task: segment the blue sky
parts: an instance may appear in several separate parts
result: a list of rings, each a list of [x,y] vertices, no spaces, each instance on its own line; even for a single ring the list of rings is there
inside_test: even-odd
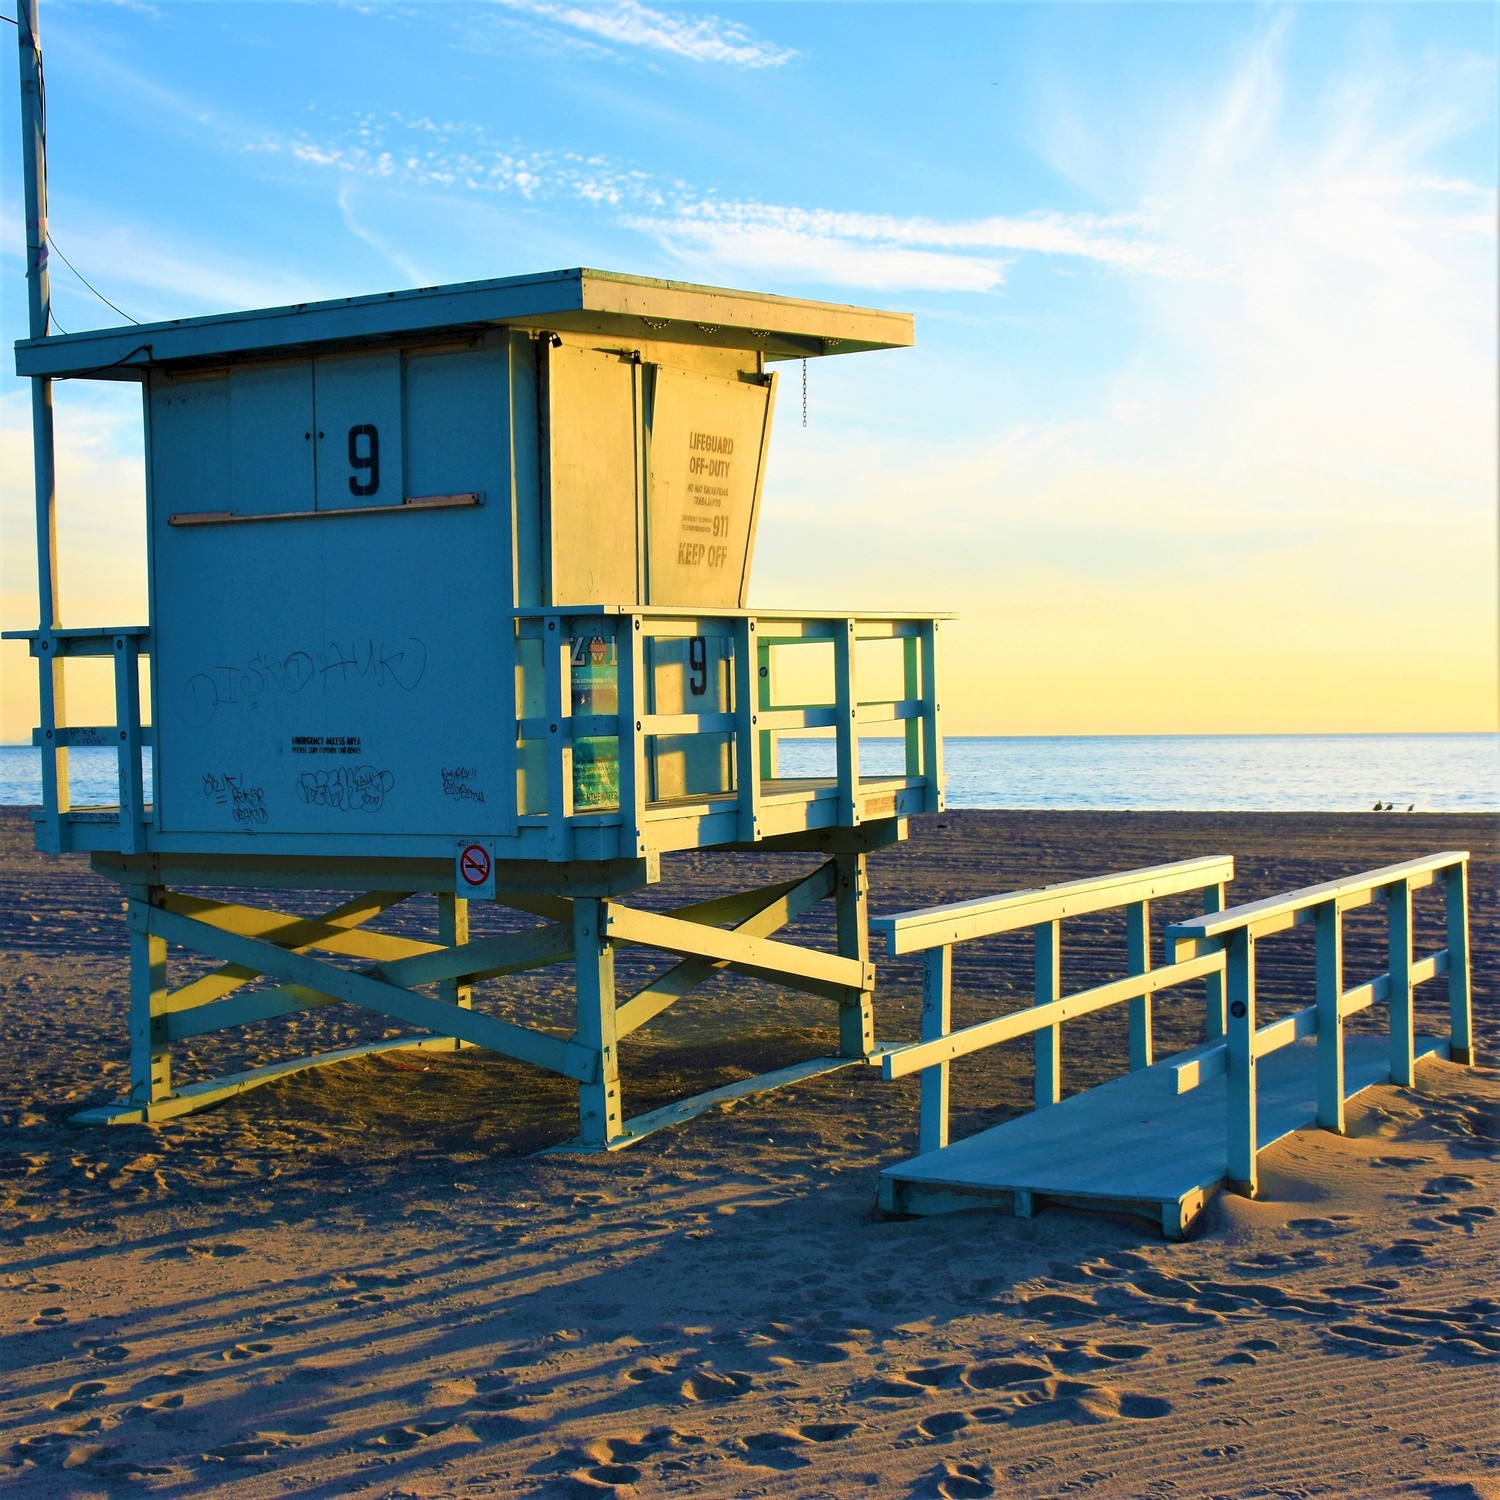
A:
[[[814,363],[803,431],[797,370],[786,366],[751,601],[769,605],[955,608],[952,729],[975,732],[1483,728],[1495,725],[1495,362],[1496,8],[1489,6],[813,5],[477,4],[43,3],[54,243],[103,293],[140,321],[580,264],[914,311],[917,349]],[[58,391],[66,603],[78,624],[141,615],[140,478],[138,410],[127,392],[73,386]],[[6,486],[5,624],[31,624],[25,392],[9,376],[0,383]],[[4,336],[23,333],[14,70],[4,70]],[[54,310],[67,330],[118,322],[54,259]],[[24,665],[7,656],[5,739],[25,734]],[[1231,672],[1202,663],[1208,645],[1240,655]]]

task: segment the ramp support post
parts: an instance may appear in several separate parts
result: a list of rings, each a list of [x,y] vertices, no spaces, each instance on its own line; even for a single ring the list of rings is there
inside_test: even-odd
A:
[[[947,945],[927,950],[924,960],[921,1024],[922,1041],[935,1041],[948,1034],[951,1021],[952,950]],[[949,1100],[949,1062],[943,1061],[924,1068],[920,1073],[919,1152],[925,1153],[943,1148],[948,1144]]]
[[[1445,872],[1445,903],[1450,1023],[1450,1056],[1452,1061],[1468,1065],[1475,1062],[1472,1035],[1471,989],[1468,911],[1468,871],[1466,862],[1459,862]]]
[[[1342,1008],[1343,988],[1343,945],[1342,918],[1337,901],[1329,901],[1318,907],[1315,916],[1315,986],[1317,1018],[1317,1123],[1321,1128],[1340,1134],[1345,1133],[1345,1065]]]
[[[171,1093],[170,1043],[168,1033],[167,940],[147,930],[147,916],[160,888],[132,887],[128,901],[130,955],[130,1012],[129,1016],[131,1103],[146,1107],[166,1099]]]
[[[1128,1006],[1130,1067],[1133,1071],[1151,1067],[1153,1060],[1153,995],[1147,993],[1131,999]],[[1150,902],[1143,900],[1131,903],[1127,910],[1128,971],[1132,974],[1146,974],[1151,967],[1150,932]]]
[[[1213,972],[1206,977],[1206,1002],[1205,1035],[1207,1041],[1214,1041],[1225,1036],[1225,994],[1224,977],[1221,972]],[[1206,887],[1204,891],[1203,904],[1205,915],[1225,910],[1226,884],[1221,883]]]
[[[1034,929],[1034,1004],[1045,1005],[1061,998],[1060,945],[1060,920],[1039,923]],[[1034,1038],[1034,1105],[1038,1108],[1059,1102],[1061,1096],[1060,1065],[1061,1024],[1038,1030]]]
[[[1226,1040],[1226,1063],[1229,1185],[1235,1192],[1254,1198],[1258,1183],[1257,1078],[1255,996],[1255,940],[1244,927],[1229,934],[1227,945],[1227,974],[1228,1014]]]
[[[1412,970],[1413,954],[1412,896],[1409,881],[1401,880],[1386,888],[1388,931],[1388,945],[1390,1060],[1392,1083],[1411,1088],[1415,1082],[1413,982]]]

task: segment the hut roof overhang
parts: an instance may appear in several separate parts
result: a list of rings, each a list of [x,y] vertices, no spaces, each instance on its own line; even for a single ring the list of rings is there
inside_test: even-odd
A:
[[[913,318],[907,314],[576,268],[559,271],[98,330],[17,342],[16,369],[20,376],[140,380],[150,367],[193,367],[253,358],[293,357],[302,353],[469,334],[500,326],[763,351],[768,360],[799,359],[913,344]]]

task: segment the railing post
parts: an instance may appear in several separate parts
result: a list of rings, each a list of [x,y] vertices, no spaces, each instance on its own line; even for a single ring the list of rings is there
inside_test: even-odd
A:
[[[1318,906],[1315,915],[1315,987],[1317,1014],[1317,1120],[1320,1127],[1339,1134],[1345,1133],[1345,1067],[1342,1006],[1343,988],[1343,947],[1342,914],[1335,899]]]
[[[1391,1082],[1408,1088],[1414,1084],[1415,1065],[1412,966],[1412,896],[1409,882],[1403,879],[1387,888],[1390,1057]]]
[[[903,660],[903,698],[909,702],[921,702],[921,674],[920,641],[916,633],[901,637]],[[906,719],[903,726],[905,775],[909,780],[922,776],[922,719]]]
[[[128,894],[127,921],[130,937],[130,1015],[129,1019],[131,1102],[145,1107],[168,1098],[171,1093],[170,1045],[167,1035],[167,941],[148,929],[158,887],[131,887]]]
[[[734,708],[736,719],[735,744],[735,768],[740,841],[751,842],[760,838],[760,814],[762,787],[764,742],[758,729],[758,645],[756,620],[747,617],[735,622]]]
[[[862,852],[834,855],[836,924],[839,954],[868,966],[870,958],[868,915],[868,891],[866,857]],[[840,1055],[846,1057],[868,1057],[874,1046],[873,991],[849,989],[839,1007]]]
[[[645,762],[645,737],[642,731],[644,672],[644,652],[642,616],[626,615],[618,622],[616,634],[617,711],[618,733],[617,743],[621,857],[640,857],[646,851],[644,832],[647,773]]]
[[[1254,1198],[1258,1182],[1257,1060],[1255,1056],[1255,969],[1254,938],[1243,928],[1231,932],[1227,939],[1227,974],[1228,1010],[1226,1044],[1228,1179],[1232,1190]]]
[[[1225,1035],[1225,996],[1224,977],[1222,972],[1216,972],[1206,976],[1206,1007],[1205,1024],[1206,1040],[1213,1041]],[[1226,897],[1226,887],[1222,882],[1205,888],[1203,896],[1203,908],[1206,915],[1224,910]]]
[[[139,680],[139,639],[131,633],[123,632],[113,637],[116,730],[118,734],[118,789],[120,852],[128,854],[140,853],[145,849],[144,808]]]
[[[1472,1036],[1471,967],[1469,940],[1468,895],[1468,870],[1466,861],[1461,861],[1444,871],[1446,930],[1446,943],[1448,954],[1448,987],[1450,1022],[1450,1057],[1455,1062],[1473,1066],[1475,1060]]]
[[[944,787],[943,746],[939,723],[938,620],[923,621],[921,628],[921,647],[923,702],[922,729],[923,755],[923,774],[928,784],[926,796],[926,812],[942,812],[945,804]]]
[[[927,950],[924,961],[921,1020],[921,1040],[932,1041],[947,1035],[951,1022],[952,949],[945,945]],[[924,1068],[920,1074],[919,1152],[923,1154],[943,1148],[948,1144],[949,1120],[949,1063],[943,1062]]]
[[[622,1111],[618,1070],[614,950],[606,938],[608,902],[593,898],[576,898],[573,913],[577,1007],[575,1041],[597,1054],[595,1078],[579,1084],[580,1144],[601,1150],[622,1133]]]
[[[1034,1003],[1040,1005],[1059,999],[1061,994],[1060,961],[1060,920],[1037,924],[1034,929]],[[1036,1032],[1034,1036],[1034,1103],[1037,1108],[1060,1102],[1060,1024]]]
[[[574,798],[573,749],[571,727],[571,643],[566,619],[556,615],[548,615],[542,637],[545,711],[548,724],[547,753],[547,793],[546,802],[549,860],[564,861],[572,858]]]
[[[856,623],[852,618],[836,622],[834,635],[835,655],[836,756],[841,826],[856,827],[860,821],[858,691],[856,667]]]
[[[1146,994],[1131,999],[1128,1004],[1130,1069],[1134,1071],[1150,1067],[1153,1060],[1153,996]],[[1130,904],[1127,910],[1127,941],[1128,973],[1145,975],[1151,969],[1150,935],[1150,903],[1144,900]]]
[[[754,698],[758,711],[768,711],[773,704],[772,649],[770,642],[759,640],[756,649],[756,690]],[[778,779],[777,733],[771,730],[759,731],[759,773],[761,782]]]

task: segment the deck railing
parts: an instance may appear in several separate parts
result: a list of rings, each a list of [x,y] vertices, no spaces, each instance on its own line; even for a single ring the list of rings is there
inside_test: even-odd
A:
[[[33,745],[41,749],[42,808],[37,824],[37,847],[43,852],[68,852],[72,846],[68,832],[71,821],[118,822],[121,853],[140,853],[146,846],[143,750],[154,743],[153,729],[141,721],[140,662],[150,656],[150,632],[146,626],[59,628],[46,631],[7,631],[1,638],[26,640],[41,669],[40,724],[33,732]],[[73,726],[66,723],[59,680],[62,660],[80,657],[113,658],[115,723],[107,726]],[[116,748],[118,766],[118,800],[115,808],[75,809],[72,804],[68,772],[68,750],[75,747]]]
[[[920,1041],[888,1052],[879,1060],[886,1080],[921,1073],[919,1150],[924,1153],[947,1146],[949,1125],[949,1065],[954,1059],[1028,1035],[1036,1036],[1034,1097],[1037,1108],[1056,1103],[1061,1098],[1061,1024],[1122,1003],[1129,1007],[1130,1069],[1148,1068],[1153,1062],[1152,1009],[1155,994],[1198,979],[1207,980],[1207,1035],[1224,1035],[1223,953],[1212,947],[1157,968],[1151,962],[1150,901],[1201,890],[1208,913],[1222,909],[1226,883],[1234,878],[1233,858],[1210,856],[1117,874],[870,919],[872,933],[885,935],[889,954],[925,953]],[[1025,929],[1034,933],[1034,1005],[955,1031],[951,1030],[952,950],[956,944]],[[1128,977],[1064,996],[1060,984],[1061,924],[1066,918],[1125,907],[1127,914]]]
[[[861,823],[860,734],[885,723],[903,725],[905,787],[922,794],[909,800],[912,813],[942,810],[942,744],[938,726],[937,618],[894,615],[842,615],[587,606],[517,612],[521,654],[518,762],[525,782],[529,759],[540,788],[518,792],[520,814],[546,821],[551,859],[570,858],[573,829],[584,823],[621,826],[622,853],[650,848],[652,823],[681,818],[695,801],[708,813],[733,812],[736,840],[747,843],[765,836],[762,801],[777,781],[777,739],[784,732],[834,730],[836,778],[817,793],[837,800],[835,823],[849,828]],[[899,690],[876,698],[860,649],[879,641],[899,642]],[[821,647],[828,671],[799,672],[782,654],[812,655]],[[822,679],[801,701],[786,701],[779,685]],[[680,762],[670,786],[661,768],[669,756]]]
[[[1344,1022],[1348,1017],[1384,1001],[1388,1005],[1391,1081],[1409,1087],[1414,1081],[1416,1046],[1413,991],[1417,985],[1445,973],[1448,977],[1449,1055],[1458,1062],[1473,1062],[1467,891],[1468,852],[1456,851],[1419,858],[1170,925],[1165,932],[1166,949],[1175,962],[1220,958],[1225,964],[1228,995],[1227,1035],[1172,1062],[1179,1093],[1219,1073],[1227,1074],[1229,1179],[1239,1190],[1254,1195],[1257,1183],[1257,1065],[1260,1059],[1305,1036],[1317,1035],[1317,1123],[1342,1134],[1345,1102]],[[1307,924],[1315,928],[1315,1003],[1261,1028],[1256,1025],[1256,944],[1264,938]],[[1343,914],[1382,901],[1387,910],[1387,972],[1352,988],[1344,989]],[[1446,947],[1421,957],[1414,954],[1412,893],[1435,884],[1443,886]]]

